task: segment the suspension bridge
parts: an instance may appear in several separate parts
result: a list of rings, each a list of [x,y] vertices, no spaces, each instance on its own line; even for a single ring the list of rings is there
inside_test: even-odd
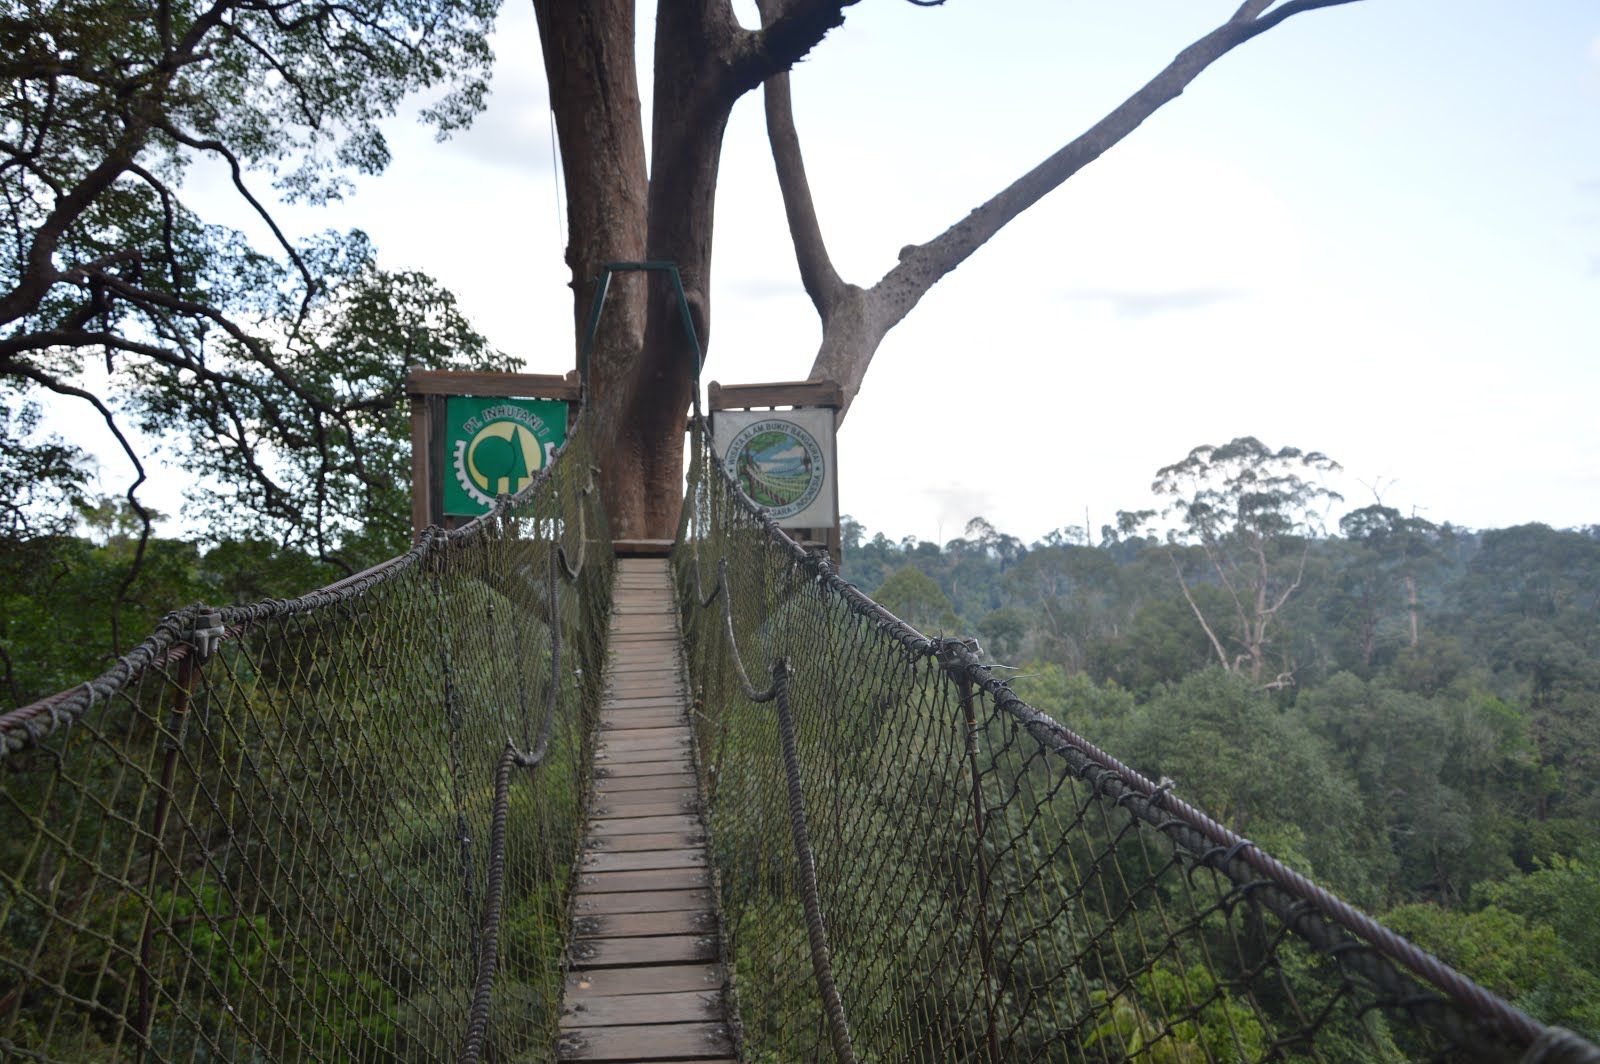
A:
[[[178,611],[103,676],[0,719],[0,1058],[23,1061],[916,1061],[1600,1061],[1596,1046],[1516,1010],[1015,696],[963,641],[925,637],[841,580],[823,555],[802,550],[741,495],[698,429],[690,489],[671,559],[616,559],[593,483],[590,438],[581,423],[562,453],[523,491],[457,531],[429,530],[405,556],[294,600]]]

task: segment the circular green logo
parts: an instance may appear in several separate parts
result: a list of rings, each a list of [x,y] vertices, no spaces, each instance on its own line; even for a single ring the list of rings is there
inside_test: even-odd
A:
[[[746,495],[757,504],[769,509],[773,517],[781,519],[794,516],[807,509],[820,493],[825,477],[823,452],[814,437],[800,425],[781,419],[768,419],[751,424],[736,435],[726,451],[724,461]]]
[[[489,505],[498,494],[513,494],[525,487],[543,464],[544,453],[539,440],[529,428],[515,420],[508,418],[489,422],[468,440],[458,441],[455,465],[457,480],[468,495],[483,505]]]

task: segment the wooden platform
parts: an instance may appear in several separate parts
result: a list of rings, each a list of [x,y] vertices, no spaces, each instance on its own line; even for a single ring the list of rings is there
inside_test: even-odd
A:
[[[565,986],[558,1057],[560,1061],[639,1062],[695,1061],[734,1064],[734,1050],[727,1021],[716,919],[694,774],[670,572],[665,558],[619,558],[611,624],[606,700],[602,707],[594,786],[574,907],[572,967]]]

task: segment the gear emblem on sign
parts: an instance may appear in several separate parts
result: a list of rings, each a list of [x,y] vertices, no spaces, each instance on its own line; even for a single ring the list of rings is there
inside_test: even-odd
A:
[[[542,452],[538,439],[527,428],[512,420],[499,420],[488,423],[470,439],[456,441],[453,464],[457,481],[466,493],[481,505],[489,506],[500,493],[513,494],[525,486],[542,465]]]

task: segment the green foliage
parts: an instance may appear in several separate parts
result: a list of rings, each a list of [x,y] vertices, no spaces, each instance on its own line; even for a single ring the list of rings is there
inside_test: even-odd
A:
[[[1374,841],[1362,830],[1351,830],[1363,820],[1360,793],[1351,779],[1333,766],[1333,751],[1296,715],[1281,711],[1244,676],[1215,668],[1190,676],[1137,708],[1122,727],[1110,732],[1104,742],[1130,764],[1149,775],[1173,777],[1179,793],[1233,831],[1253,839],[1290,864],[1304,863],[1304,870],[1355,899],[1370,900]],[[1320,824],[1339,824],[1337,832],[1316,830]]]
[[[1096,548],[1064,533],[1043,540],[1006,566],[963,540],[926,553],[857,528],[855,559],[893,574],[911,565],[943,588],[960,586],[959,619],[992,649],[1019,647],[1026,660],[1009,685],[1022,697],[1142,772],[1174,778],[1177,792],[1246,834],[1278,857],[1376,912],[1394,908],[1424,940],[1519,995],[1516,1002],[1544,1020],[1593,1031],[1583,1003],[1600,971],[1589,914],[1600,909],[1583,891],[1600,833],[1600,553],[1592,534],[1533,526],[1476,534],[1369,506],[1345,516],[1339,537],[1315,537],[1308,512],[1297,531],[1257,507],[1249,517],[1290,535],[1268,563],[1293,563],[1301,584],[1275,620],[1263,655],[1296,682],[1268,689],[1273,673],[1227,675],[1196,615],[1227,616],[1233,603],[1199,546],[1162,545],[1136,534],[1149,514],[1134,514]],[[1361,1023],[1343,1021],[1320,1042],[1329,1059],[1404,1059],[1374,1013]],[[1130,1037],[1152,1014],[1144,993],[1115,999],[1119,1037]],[[1174,586],[1172,557],[1189,576],[1183,594]],[[1181,1053],[1181,1040],[1168,1036],[1164,1052]],[[1562,951],[1539,964],[1553,938]]]
[[[960,622],[950,602],[933,579],[915,567],[907,565],[892,573],[876,591],[877,601],[909,624],[928,635],[954,635],[959,628]]]
[[[10,253],[0,258],[0,398],[7,418],[23,393],[45,393],[112,427],[138,482],[144,468],[120,421],[129,414],[194,475],[215,535],[246,533],[303,546],[351,571],[386,557],[402,542],[396,505],[406,449],[401,381],[408,366],[498,368],[506,363],[464,325],[448,294],[422,275],[381,272],[363,235],[325,236],[296,247],[283,236],[251,180],[261,174],[289,199],[337,200],[353,172],[376,173],[389,161],[380,126],[410,92],[436,94],[423,116],[443,134],[464,126],[483,105],[491,56],[487,40],[498,5],[490,0],[383,0],[355,9],[303,0],[265,6],[246,0],[200,3],[159,0],[20,1],[0,12],[0,128],[0,229]],[[30,427],[24,406],[21,427],[0,431],[0,472],[17,474],[0,503],[60,518],[60,499],[80,489],[74,440],[18,444]],[[231,174],[242,208],[267,226],[278,246],[264,253],[236,231],[207,223],[184,204],[184,179],[201,160]],[[104,373],[86,373],[89,358],[104,362]]]
[[[40,436],[38,428],[42,410],[36,403],[23,403],[14,408],[0,400],[0,543],[13,549],[25,543],[67,534],[73,527],[76,506],[86,500],[88,454],[57,435]]]
[[[425,274],[382,270],[364,234],[326,234],[303,255],[321,281],[300,307],[282,300],[272,319],[297,322],[281,339],[254,341],[254,347],[227,338],[214,345],[211,365],[227,372],[224,378],[190,380],[185,373],[154,366],[144,373],[136,402],[145,432],[182,438],[178,457],[200,477],[189,496],[215,536],[270,539],[334,562],[348,572],[403,551],[410,538],[410,424],[403,383],[410,368],[508,370],[514,365],[471,328],[450,294]],[[270,365],[262,364],[258,348],[270,352]]]

